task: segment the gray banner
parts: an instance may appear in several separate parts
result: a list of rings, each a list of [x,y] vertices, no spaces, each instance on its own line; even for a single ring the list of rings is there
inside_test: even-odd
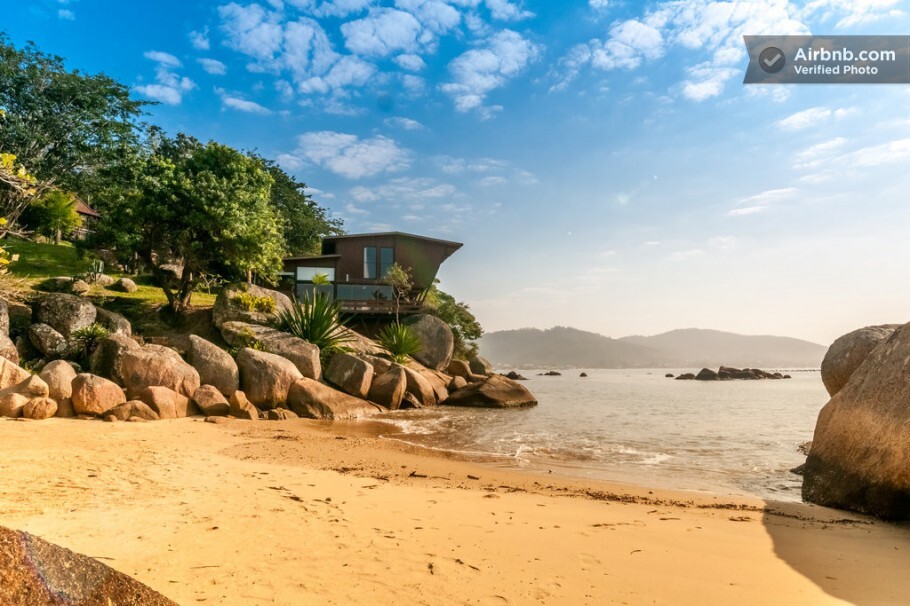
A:
[[[749,55],[749,63],[744,80],[744,84],[800,83],[910,83],[910,36],[743,36]]]

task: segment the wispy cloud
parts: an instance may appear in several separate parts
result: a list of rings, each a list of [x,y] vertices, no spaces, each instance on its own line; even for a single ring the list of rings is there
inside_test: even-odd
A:
[[[415,120],[403,117],[392,117],[384,120],[384,124],[388,126],[401,128],[405,130],[413,131],[424,130],[424,125]]]
[[[247,100],[236,94],[231,94],[220,88],[216,88],[215,91],[222,100],[222,106],[227,109],[231,109],[247,113],[251,113],[261,115],[269,115],[273,112],[265,107],[255,102]]]
[[[184,94],[196,87],[195,83],[189,78],[180,76],[174,71],[183,66],[178,58],[169,53],[154,50],[144,53],[144,57],[156,63],[155,76],[156,83],[136,86],[135,89],[142,95],[169,105],[179,105],[182,101]]]
[[[797,131],[818,126],[827,122],[833,119],[842,119],[857,112],[854,108],[842,108],[832,109],[825,107],[814,107],[797,112],[779,120],[775,123],[778,128],[787,131]]]
[[[758,194],[740,200],[737,204],[737,208],[731,209],[728,213],[729,216],[744,216],[751,215],[763,212],[779,202],[791,199],[800,191],[796,188],[790,187],[788,188],[783,188],[767,190]]]
[[[299,168],[308,162],[349,179],[357,179],[374,176],[378,174],[403,170],[410,166],[409,152],[401,147],[392,139],[383,136],[361,139],[357,135],[328,131],[319,131],[302,134],[298,138],[298,148],[293,154],[280,155],[280,161],[291,168]]]
[[[213,75],[225,75],[227,72],[227,68],[225,64],[220,61],[208,58],[199,58],[197,60],[206,72]]]

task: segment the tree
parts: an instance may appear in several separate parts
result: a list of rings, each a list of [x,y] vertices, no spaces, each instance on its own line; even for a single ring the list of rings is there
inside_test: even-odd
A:
[[[116,246],[122,258],[134,254],[140,257],[158,277],[172,310],[179,313],[188,307],[192,293],[202,273],[212,273],[228,277],[245,276],[253,271],[267,282],[276,279],[280,268],[284,243],[278,227],[280,221],[270,203],[271,178],[259,161],[229,147],[213,142],[205,144],[182,134],[171,140],[157,132],[148,152],[131,162],[130,187],[117,191],[118,199],[109,205],[93,243]],[[173,263],[182,265],[182,274],[174,280],[161,266]]]
[[[434,284],[429,290],[425,299],[428,312],[433,314],[451,327],[455,342],[455,353],[458,357],[467,358],[477,353],[477,344],[472,342],[482,337],[483,328],[470,310],[469,306],[462,302],[457,302],[455,298],[441,290]]]
[[[5,153],[0,153],[0,215],[4,219],[2,235],[6,234],[9,222],[14,222],[37,194],[37,180],[17,160],[16,155]],[[0,111],[0,119],[4,115]]]
[[[399,324],[399,313],[401,300],[407,298],[413,288],[413,281],[409,271],[397,263],[393,263],[388,269],[383,277],[383,281],[392,288],[395,301],[395,323]]]
[[[22,218],[23,223],[28,227],[49,238],[54,238],[55,244],[59,244],[63,236],[67,236],[82,225],[82,219],[76,211],[76,201],[73,195],[59,190],[52,190],[31,204],[26,210]]]
[[[41,53],[32,42],[18,50],[4,34],[0,33],[0,109],[5,113],[0,130],[0,151],[13,154],[36,176],[43,189],[52,185],[79,192],[79,183],[108,162],[119,147],[136,145],[138,137],[136,122],[147,102],[130,100],[129,88],[104,75],[91,75],[65,69],[62,58]]]
[[[319,254],[322,237],[329,235],[337,235],[343,233],[341,220],[329,217],[326,210],[318,205],[305,191],[305,185],[289,175],[271,160],[257,157],[263,164],[273,180],[270,196],[271,204],[281,218],[281,229],[285,240],[286,252],[291,255]]]

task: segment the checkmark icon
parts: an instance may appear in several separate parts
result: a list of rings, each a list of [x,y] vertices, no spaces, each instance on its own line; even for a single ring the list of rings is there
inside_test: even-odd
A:
[[[763,50],[759,56],[759,67],[765,72],[771,74],[776,73],[782,70],[786,62],[785,54],[779,48],[773,47],[768,47]]]
[[[770,68],[774,66],[779,60],[783,58],[783,54],[778,54],[773,57],[773,59],[763,59],[763,63],[768,67]]]

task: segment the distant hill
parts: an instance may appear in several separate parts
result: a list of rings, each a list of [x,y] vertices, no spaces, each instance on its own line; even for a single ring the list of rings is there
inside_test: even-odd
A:
[[[489,333],[480,340],[480,353],[498,365],[536,367],[632,368],[709,367],[727,366],[770,368],[793,367],[819,367],[827,348],[821,345],[793,338],[772,336],[750,336],[713,330],[695,329],[681,329],[650,337],[636,336],[614,339],[594,333],[566,327],[557,327],[546,330],[530,328]]]

